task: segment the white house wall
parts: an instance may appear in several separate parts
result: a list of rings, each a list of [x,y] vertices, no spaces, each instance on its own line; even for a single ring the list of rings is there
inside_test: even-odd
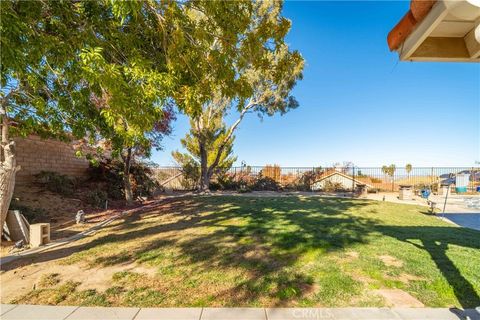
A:
[[[328,177],[320,181],[316,182],[312,185],[312,190],[316,191],[324,189],[325,184],[328,180],[332,183],[337,183],[341,185],[343,189],[351,190],[352,188],[352,183],[353,183],[352,179],[338,174],[334,174],[334,175]],[[357,184],[357,182],[355,182],[355,187]]]

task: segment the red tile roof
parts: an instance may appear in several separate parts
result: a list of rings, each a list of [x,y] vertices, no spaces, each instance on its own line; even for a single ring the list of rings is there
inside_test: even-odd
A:
[[[433,6],[437,0],[411,0],[410,5],[410,10],[406,14],[388,34],[387,39],[388,44],[391,51],[398,49],[401,45],[406,39],[413,31],[418,23],[422,21],[430,11]]]

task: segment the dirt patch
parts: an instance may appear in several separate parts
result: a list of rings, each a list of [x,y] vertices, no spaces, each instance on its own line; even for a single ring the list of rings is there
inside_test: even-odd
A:
[[[374,280],[366,276],[357,274],[353,274],[352,277],[355,280],[367,285],[373,282]]]
[[[351,258],[352,259],[357,259],[359,257],[359,253],[355,251],[348,251],[350,252],[346,252],[347,257]]]
[[[147,276],[153,276],[157,271],[153,268],[149,268],[132,263],[121,265],[89,269],[83,266],[77,265],[61,265],[55,261],[47,263],[35,264],[4,272],[1,273],[2,289],[0,295],[1,301],[6,303],[27,293],[36,288],[40,287],[43,280],[50,275],[55,274],[57,279],[62,283],[69,281],[81,282],[78,288],[79,290],[94,289],[102,292],[112,286],[112,275],[118,272],[126,271],[144,274]]]
[[[78,277],[74,277],[71,279],[67,279],[81,282],[78,288],[80,290],[91,289],[95,289],[98,291],[103,291],[107,289],[112,286],[111,280],[113,275],[118,272],[132,272],[146,275],[147,276],[154,276],[157,271],[153,268],[147,268],[133,263],[128,264],[108,267],[102,267],[89,270],[87,272],[83,271],[88,275],[82,276],[78,281]]]
[[[50,223],[51,235],[52,240],[68,237],[88,229],[98,223],[105,220],[123,210],[123,201],[110,202],[109,210],[104,210],[95,208],[81,200],[89,189],[79,190],[75,193],[75,197],[66,197],[46,190],[34,184],[30,185],[20,185],[15,187],[13,206],[18,205],[24,208],[21,210],[27,217],[30,223],[37,223],[41,222]],[[86,223],[77,225],[75,222],[75,215],[78,210],[83,210],[86,214]],[[42,212],[41,216],[28,217],[35,211]]]
[[[401,267],[403,266],[403,262],[389,255],[384,255],[377,257],[387,266]]]
[[[346,252],[345,252],[338,257],[337,258],[339,264],[348,263],[346,264],[351,263],[358,259],[359,257],[359,253],[355,251],[348,251]]]
[[[425,280],[425,278],[405,273],[403,273],[397,276],[393,276],[385,275],[384,278],[389,280],[393,280],[400,281],[406,284],[413,281],[420,281]]]
[[[406,307],[410,308],[415,307],[424,307],[424,304],[408,293],[402,290],[398,289],[379,289],[377,290],[373,290],[373,293],[382,297],[383,297],[387,304],[392,307]]]

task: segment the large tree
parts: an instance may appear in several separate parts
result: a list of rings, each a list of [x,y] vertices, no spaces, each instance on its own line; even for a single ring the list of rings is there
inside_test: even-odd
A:
[[[201,176],[208,168],[212,168],[212,174],[217,174],[226,172],[233,164],[237,158],[233,156],[233,149],[234,135],[226,140],[228,130],[223,120],[223,112],[218,112],[218,108],[222,105],[226,108],[225,101],[217,101],[215,100],[206,106],[206,111],[194,120],[190,120],[191,131],[181,141],[182,146],[189,152],[185,153],[177,151],[172,152],[172,155],[175,160],[183,169],[185,174],[190,175],[192,179],[195,179],[198,185]],[[203,149],[200,149],[200,145],[203,145]]]
[[[87,137],[92,142],[98,137],[117,137],[116,141],[123,141],[129,145],[160,119],[159,100],[166,96],[164,87],[153,84],[166,72],[151,68],[157,61],[151,53],[141,55],[138,22],[132,23],[132,18],[125,19],[138,4],[95,2],[44,1],[40,2],[12,1],[3,1],[1,5],[2,59],[2,83],[3,91],[1,115],[2,119],[2,152],[14,160],[13,143],[8,138],[8,131],[15,131],[24,135],[32,133],[67,138]],[[1,209],[2,223],[6,214],[13,191],[15,170],[11,169],[12,160],[2,163],[1,182]],[[138,116],[134,109],[152,116],[143,119]],[[146,30],[146,37],[153,33]],[[12,121],[16,125],[9,130]]]
[[[205,1],[77,1],[52,1],[1,1],[1,73],[2,91],[0,115],[2,124],[0,184],[0,207],[2,222],[6,215],[13,191],[16,168],[13,141],[8,137],[9,133],[26,135],[32,133],[63,138],[87,138],[92,144],[100,138],[110,140],[113,151],[125,160],[125,182],[128,190],[128,170],[130,155],[136,149],[148,154],[152,137],[164,133],[156,127],[165,125],[168,115],[163,108],[173,98],[182,111],[197,113],[208,100],[214,87],[223,84],[227,92],[241,84],[230,66],[238,53],[236,29],[246,29],[253,2],[247,1],[221,2]],[[217,50],[204,45],[214,43],[223,49]],[[127,189],[126,198],[131,199]]]
[[[197,81],[197,85],[210,87],[208,95],[199,103],[195,98],[184,102],[182,110],[190,118],[191,128],[184,141],[195,141],[198,145],[193,151],[187,147],[187,151],[194,157],[199,157],[201,171],[199,185],[200,191],[208,191],[211,178],[223,160],[230,154],[235,132],[247,113],[256,113],[260,116],[266,115],[283,114],[299,105],[291,94],[291,90],[302,76],[304,61],[299,52],[290,50],[284,39],[290,28],[290,21],[281,15],[282,1],[262,1],[260,2],[238,2],[242,5],[239,16],[229,33],[223,34],[220,28],[211,27],[211,32],[217,37],[203,37],[197,40],[204,49],[196,67],[202,71],[198,73],[202,78]],[[232,123],[226,126],[224,119],[228,113],[238,114],[238,118]],[[227,76],[227,81],[213,77],[218,73]],[[200,14],[197,21],[203,21],[204,17]],[[211,62],[216,68],[210,67]],[[180,158],[177,152],[175,157]],[[195,106],[190,108],[190,103]]]
[[[0,175],[0,222],[2,227],[6,216],[15,185],[15,173],[19,169],[15,164],[15,145],[9,136],[17,134],[26,135],[32,133],[66,139],[68,135],[85,136],[88,132],[92,132],[98,113],[88,102],[89,98],[88,89],[79,81],[80,67],[73,57],[92,38],[90,29],[86,28],[88,19],[85,14],[88,10],[83,12],[67,2],[1,1],[0,5],[1,19],[0,29],[1,35],[1,82],[2,86],[0,112],[2,127],[2,141],[0,153],[1,162]]]
[[[1,81],[2,85],[0,111],[2,130],[0,160],[0,200],[1,226],[5,218],[13,192],[16,172],[19,168],[15,164],[14,144],[9,134],[27,135],[32,133],[64,139],[86,138],[93,143],[100,138],[111,140],[115,155],[136,148],[143,148],[143,154],[148,154],[147,148],[152,146],[150,139],[169,131],[165,121],[172,117],[162,109],[180,77],[173,77],[175,68],[168,65],[168,48],[172,47],[172,61],[179,58],[175,44],[182,37],[169,37],[169,43],[165,41],[167,33],[175,29],[175,20],[181,26],[188,20],[175,3],[163,3],[147,1],[137,2],[83,1],[1,1]],[[128,185],[128,173],[125,177]],[[125,166],[129,167],[127,160]]]

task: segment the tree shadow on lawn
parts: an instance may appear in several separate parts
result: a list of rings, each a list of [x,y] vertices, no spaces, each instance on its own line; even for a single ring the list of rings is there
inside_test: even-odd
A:
[[[4,271],[23,265],[67,257],[75,253],[95,254],[85,251],[103,245],[143,240],[140,245],[132,249],[111,255],[101,253],[94,261],[100,265],[121,265],[137,261],[142,263],[155,262],[163,248],[176,247],[181,254],[178,263],[194,272],[207,274],[212,268],[240,270],[247,279],[219,294],[225,298],[231,305],[241,305],[255,301],[258,297],[268,295],[285,301],[300,297],[310,289],[314,279],[301,273],[285,269],[295,264],[305,253],[314,250],[325,252],[340,250],[352,244],[366,242],[365,238],[372,230],[375,220],[350,215],[346,212],[355,208],[368,205],[368,201],[340,199],[300,198],[296,197],[280,198],[199,197],[181,206],[166,223],[148,222],[148,218],[164,214],[160,208],[127,218],[125,222],[109,228],[107,234],[84,244],[80,244],[39,255],[31,260],[27,259],[5,266]],[[175,230],[174,236],[170,239],[160,239],[156,236]],[[150,235],[157,239],[147,239]]]
[[[185,267],[191,275],[206,274],[214,268],[221,271],[235,269],[247,275],[229,288],[217,293],[214,299],[225,301],[226,305],[250,305],[265,297],[278,301],[278,305],[303,297],[311,291],[314,279],[308,275],[295,271],[294,265],[311,252],[331,252],[344,249],[355,244],[368,242],[368,237],[373,233],[380,233],[409,243],[411,239],[421,240],[422,246],[414,245],[428,252],[454,290],[463,307],[475,306],[479,300],[474,288],[462,275],[446,255],[447,244],[479,249],[479,232],[463,238],[469,231],[454,227],[390,226],[381,225],[377,220],[352,213],[364,206],[370,205],[372,201],[331,198],[307,198],[299,197],[277,198],[222,197],[202,197],[172,202],[169,208],[159,205],[126,218],[124,223],[106,228],[107,234],[86,243],[51,251],[48,255],[42,254],[32,259],[24,259],[1,268],[8,270],[23,265],[62,258],[104,245],[137,241],[139,245],[124,252],[111,254],[101,254],[93,261],[101,266],[119,265],[135,262],[155,264],[163,259],[162,250],[174,247],[179,251],[180,257],[174,261],[179,267]],[[157,238],[163,234],[173,231],[172,238]],[[167,215],[167,220],[155,221],[155,217]],[[344,290],[351,290],[345,286]]]
[[[480,299],[479,294],[471,283],[466,279],[448,256],[447,252],[449,245],[453,245],[467,248],[480,249],[480,232],[472,229],[457,227],[413,226],[384,226],[380,225],[375,228],[383,234],[392,237],[410,244],[415,247],[428,252],[432,260],[448,282],[452,286],[455,295],[463,308],[472,308],[480,305]]]
[[[2,271],[7,271],[32,264],[51,261],[68,257],[74,254],[107,244],[112,244],[131,240],[170,231],[181,231],[193,227],[204,219],[198,215],[199,210],[198,205],[193,199],[187,200],[183,200],[177,201],[173,201],[153,203],[134,211],[123,218],[118,219],[119,223],[103,227],[100,232],[107,234],[85,243],[79,243],[75,245],[70,245],[42,253],[33,253],[6,264],[2,263],[1,268]],[[151,217],[164,215],[166,210],[171,210],[179,207],[181,207],[181,213],[173,213],[179,217],[175,222],[162,224],[154,224],[154,226],[135,230],[140,225],[146,223],[143,221]],[[216,206],[205,205],[202,209],[214,210]],[[88,239],[89,235],[84,239]],[[146,224],[151,226],[151,223]]]
[[[205,272],[213,267],[224,268],[239,268],[248,272],[248,278],[231,288],[218,294],[218,299],[225,295],[232,305],[242,305],[256,300],[270,290],[269,295],[278,299],[279,303],[299,298],[308,293],[312,286],[314,279],[301,273],[286,269],[296,263],[302,255],[310,251],[319,250],[326,252],[340,250],[357,243],[367,243],[369,234],[376,232],[410,243],[416,247],[428,252],[436,265],[453,289],[458,300],[464,308],[480,305],[480,299],[475,289],[448,257],[446,253],[449,244],[469,248],[480,249],[480,232],[461,228],[425,226],[387,226],[379,224],[375,219],[352,215],[347,212],[371,203],[367,201],[340,199],[300,198],[294,197],[279,199],[249,199],[244,209],[245,201],[234,199],[216,199],[213,204],[202,202],[190,212],[184,211],[180,220],[172,224],[158,226],[122,235],[121,239],[134,239],[139,236],[174,230],[179,231],[204,227],[213,228],[211,232],[196,234],[188,238],[169,241],[153,241],[132,253],[132,260],[142,255],[142,263],[155,258],[154,254],[145,258],[144,254],[166,246],[174,245],[180,247],[183,256],[187,258],[184,264],[193,263],[202,267],[196,272]],[[198,215],[198,209],[213,212],[207,215]],[[411,241],[418,239],[422,246]],[[234,222],[239,218],[243,220],[239,223]]]
[[[259,202],[252,208],[232,208],[222,219],[211,221],[210,227],[216,227],[212,232],[199,235],[178,243],[186,260],[185,264],[195,264],[205,271],[213,268],[222,270],[235,269],[245,271],[249,276],[232,287],[217,294],[213,300],[227,300],[227,304],[232,306],[249,305],[256,302],[258,298],[267,298],[277,301],[277,305],[303,297],[313,289],[314,279],[292,268],[304,254],[319,252],[325,253],[343,249],[354,244],[367,242],[366,238],[373,230],[376,220],[363,217],[348,215],[347,211],[370,204],[367,202],[342,199],[296,198],[284,198],[279,201],[275,199],[250,199],[249,201]],[[241,217],[242,221],[230,220]]]

